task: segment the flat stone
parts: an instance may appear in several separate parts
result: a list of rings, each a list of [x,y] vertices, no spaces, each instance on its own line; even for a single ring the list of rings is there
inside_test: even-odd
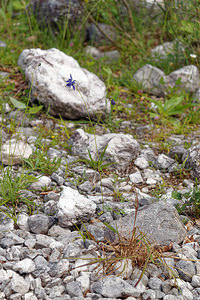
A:
[[[163,245],[169,243],[170,241],[180,243],[183,241],[187,234],[187,233],[183,225],[175,208],[171,205],[161,201],[156,203],[149,205],[138,211],[136,221],[136,225],[138,229],[142,232],[146,234],[150,242]],[[110,225],[117,229],[120,235],[130,238],[132,232],[133,226],[133,222],[135,214],[134,211],[126,216],[119,219],[111,223]],[[105,230],[105,236],[111,240],[111,241],[118,237],[112,233],[107,227]]]
[[[28,159],[32,153],[32,149],[28,144],[23,141],[13,139],[6,141],[3,145],[1,149],[1,154],[0,158],[3,164],[8,165],[14,165],[21,164],[23,159]]]
[[[100,294],[105,297],[116,298],[131,296],[135,297],[139,297],[141,293],[141,291],[135,288],[131,285],[129,284],[125,281],[118,277],[111,276],[107,276],[107,277],[92,284],[91,289],[94,292]]]
[[[25,73],[26,78],[31,86],[32,96],[38,99],[52,115],[57,116],[61,115],[63,118],[74,119],[87,118],[89,113],[91,119],[97,119],[97,116],[105,114],[111,110],[108,102],[106,99],[106,88],[104,83],[94,74],[85,69],[81,68],[76,60],[60,51],[57,49],[53,48],[48,50],[34,49],[24,49],[19,58],[18,63],[22,68]],[[70,87],[66,87],[66,82],[70,77],[70,73],[76,82],[77,91]]]

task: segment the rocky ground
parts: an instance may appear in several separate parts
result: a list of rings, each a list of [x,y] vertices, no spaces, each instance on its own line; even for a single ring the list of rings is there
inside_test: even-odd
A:
[[[187,200],[186,192],[192,197],[192,190],[199,189],[195,184],[195,178],[199,179],[200,167],[200,130],[188,135],[172,135],[168,137],[169,153],[162,149],[160,144],[149,138],[160,129],[145,124],[140,126],[133,121],[121,120],[115,134],[98,121],[98,113],[105,116],[110,113],[113,105],[106,97],[106,88],[103,82],[94,74],[80,67],[75,60],[56,49],[43,50],[39,49],[25,49],[19,57],[19,63],[31,88],[31,100],[33,104],[37,98],[43,104],[45,113],[34,116],[30,112],[30,107],[23,108],[20,103],[13,100],[11,102],[21,110],[12,109],[6,104],[1,116],[1,161],[2,165],[1,180],[1,201],[10,195],[9,202],[1,204],[0,245],[0,299],[22,300],[53,299],[57,300],[106,299],[142,299],[185,300],[200,299],[200,224],[198,218],[193,217],[199,208],[191,205],[180,217],[175,207],[180,202],[172,191],[177,192],[185,204]],[[199,89],[199,74],[196,66],[188,66],[166,76],[157,68],[147,65],[134,74],[135,81],[145,81],[144,88],[158,96],[166,95],[169,87],[181,76],[183,85],[179,88],[194,93]],[[90,134],[86,129],[83,118],[89,117],[94,127]],[[165,76],[166,85],[160,86],[160,76]],[[58,120],[59,116],[76,121],[67,122]],[[134,136],[126,133],[134,130]],[[66,86],[67,78],[70,85]],[[146,73],[149,77],[143,78]]]

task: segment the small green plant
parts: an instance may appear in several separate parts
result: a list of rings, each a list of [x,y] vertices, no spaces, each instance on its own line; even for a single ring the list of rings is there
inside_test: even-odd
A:
[[[31,170],[32,171],[38,171],[46,175],[51,175],[52,173],[57,171],[57,170],[60,166],[61,162],[61,158],[56,158],[56,157],[52,159],[42,150],[40,149],[36,149],[32,155],[27,159],[23,159],[23,162],[24,160],[26,166],[28,166]]]
[[[106,150],[108,146],[107,144],[103,151],[100,155],[97,160],[93,159],[89,149],[88,150],[89,159],[81,159],[81,161],[85,163],[90,167],[95,170],[96,170],[101,173],[109,166],[114,163],[112,162],[108,163],[104,163],[104,157]]]
[[[173,191],[172,193],[172,197],[175,199],[179,200],[181,203],[176,205],[177,210],[179,214],[184,214],[189,215],[193,217],[198,218],[200,217],[200,187],[196,184],[194,189],[190,191],[185,193],[181,193],[177,191]]]
[[[169,119],[170,117],[179,115],[180,116],[186,109],[194,106],[194,104],[190,103],[184,104],[182,103],[186,100],[185,97],[182,95],[178,96],[172,96],[163,103],[161,100],[148,99],[156,105],[157,112],[150,112],[150,116],[154,118],[158,117],[159,115],[160,119]]]
[[[20,211],[20,203],[22,203],[26,204],[30,212],[32,211],[32,207],[34,207],[34,202],[29,199],[28,198],[23,196],[23,194],[22,190],[27,189],[30,185],[32,183],[38,180],[34,177],[34,176],[26,174],[21,174],[19,175],[15,174],[10,166],[9,166],[5,168],[4,169],[2,173],[2,178],[0,181],[0,204],[1,208],[0,211],[1,211],[11,218],[16,222],[17,220],[17,216]],[[5,209],[2,207],[5,206]]]

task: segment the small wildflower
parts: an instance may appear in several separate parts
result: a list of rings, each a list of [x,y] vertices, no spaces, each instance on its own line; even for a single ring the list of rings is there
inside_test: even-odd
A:
[[[197,56],[196,54],[190,54],[190,57],[194,59],[198,57]]]
[[[70,79],[67,80],[66,82],[67,82],[66,86],[74,88],[72,89],[75,90],[75,84],[76,80],[73,80],[71,73],[70,75]]]
[[[159,118],[158,114],[157,116],[154,117],[154,120],[158,120]]]
[[[54,139],[56,137],[52,135],[51,138]]]
[[[69,46],[72,47],[74,46],[74,42],[70,42]]]
[[[113,98],[111,101],[111,105],[115,106],[114,105],[116,104]]]

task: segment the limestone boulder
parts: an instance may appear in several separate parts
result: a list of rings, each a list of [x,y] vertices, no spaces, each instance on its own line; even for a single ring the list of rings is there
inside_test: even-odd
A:
[[[161,201],[156,203],[146,206],[138,212],[136,220],[136,225],[139,231],[144,233],[150,242],[155,244],[164,245],[170,242],[175,242],[179,244],[183,241],[187,234],[183,224],[180,219],[176,209],[171,205]],[[111,225],[118,230],[119,234],[125,237],[131,237],[135,215],[134,211],[128,215],[110,224]],[[114,232],[107,228],[106,227],[105,236],[111,240],[114,240],[118,236],[114,236]]]
[[[129,165],[132,160],[136,158],[140,151],[140,147],[138,142],[131,136],[133,135],[119,133],[119,134],[112,133],[101,135],[103,136],[90,134],[85,132],[81,129],[77,129],[70,139],[69,143],[70,143],[72,147],[71,150],[73,154],[83,158],[89,159],[89,152],[94,160],[98,160],[101,154],[107,146],[103,159],[104,163],[113,163],[109,166],[116,168],[120,170],[125,168]]]
[[[69,187],[66,187],[63,191],[58,202],[57,207],[57,212],[58,222],[60,226],[64,227],[68,227],[73,226],[76,224],[80,224],[81,222],[85,222],[89,220],[94,216],[96,209],[96,204],[91,200],[82,195],[76,190],[73,189]]]
[[[85,69],[81,68],[76,60],[57,49],[53,48],[53,49],[44,50],[38,49],[25,49],[21,54],[18,61],[19,65],[25,73],[26,78],[31,86],[32,94],[32,98],[38,99],[53,116],[61,116],[68,119],[73,119],[87,118],[89,113],[91,119],[96,119],[99,115],[103,116],[110,111],[110,105],[106,99],[106,88],[104,83],[94,74]],[[66,87],[66,82],[70,77],[70,73],[75,83],[75,90],[71,87]]]

